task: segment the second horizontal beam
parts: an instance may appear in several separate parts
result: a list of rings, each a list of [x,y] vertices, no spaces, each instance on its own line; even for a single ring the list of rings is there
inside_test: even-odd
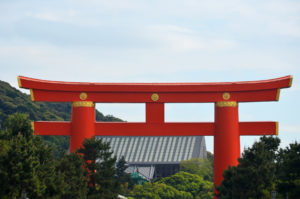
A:
[[[156,123],[130,122],[95,122],[95,135],[98,136],[214,136],[214,122],[193,122],[189,123],[185,122],[179,123],[181,122]],[[240,122],[239,125],[240,135],[274,135],[278,134],[278,122]],[[71,122],[48,122],[40,121],[38,122],[34,122],[33,128],[36,134],[41,135],[71,135]]]

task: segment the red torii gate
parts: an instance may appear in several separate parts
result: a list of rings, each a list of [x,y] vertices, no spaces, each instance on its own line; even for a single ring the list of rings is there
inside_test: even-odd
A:
[[[86,83],[72,82],[50,81],[42,80],[19,76],[18,79],[19,87],[30,89],[31,97],[32,101],[72,102],[72,114],[70,122],[64,122],[42,121],[34,122],[33,127],[36,135],[66,135],[70,136],[70,151],[73,152],[80,147],[83,140],[90,137],[103,135],[112,136],[194,136],[198,135],[209,136],[214,136],[214,184],[219,186],[223,178],[221,173],[230,165],[237,165],[240,154],[240,135],[278,135],[278,122],[239,122],[238,115],[238,102],[278,101],[279,97],[280,89],[290,87],[292,82],[292,76],[287,76],[275,79],[256,81],[233,82],[217,83]],[[200,102],[211,102],[215,103],[215,122],[164,122],[164,103],[198,103]],[[146,122],[95,122],[95,102],[110,103],[146,103]]]

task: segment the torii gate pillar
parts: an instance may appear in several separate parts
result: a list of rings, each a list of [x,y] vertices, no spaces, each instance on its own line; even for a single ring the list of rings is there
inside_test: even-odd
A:
[[[223,179],[222,173],[223,175],[224,170],[228,168],[228,165],[235,166],[238,164],[238,159],[240,156],[240,138],[238,114],[238,106],[237,102],[233,101],[222,101],[215,103],[215,125],[214,148],[214,181],[216,185],[220,185],[220,184]],[[226,153],[228,155],[222,155]]]
[[[74,152],[78,149],[79,149],[83,142],[85,138],[90,138],[94,136],[95,136],[95,107],[93,102],[87,101],[78,101],[72,103],[71,125],[70,147],[70,153]]]

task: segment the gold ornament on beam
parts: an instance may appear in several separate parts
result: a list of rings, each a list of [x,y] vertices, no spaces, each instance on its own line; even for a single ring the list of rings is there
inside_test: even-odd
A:
[[[154,93],[154,95],[153,93],[151,97],[152,101],[158,101],[159,99],[159,95],[156,93]]]
[[[231,96],[230,97],[230,93],[226,92],[225,93],[224,92],[222,96],[224,100],[229,100]]]
[[[81,95],[78,97],[82,100],[86,100],[87,98],[87,93],[83,92],[79,94]]]

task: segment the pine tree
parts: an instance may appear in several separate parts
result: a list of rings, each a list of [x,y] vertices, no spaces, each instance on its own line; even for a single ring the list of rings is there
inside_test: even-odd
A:
[[[108,199],[112,198],[116,198],[118,193],[120,192],[120,186],[119,182],[115,179],[116,173],[115,165],[116,161],[116,157],[112,157],[112,152],[111,152],[109,143],[102,142],[102,139],[97,139],[94,137],[90,139],[86,139],[83,143],[83,147],[81,147],[77,152],[82,154],[85,161],[85,167],[89,173],[89,185],[88,198],[104,198]]]
[[[125,160],[124,156],[122,156],[119,160],[116,165],[116,174],[118,178],[121,178],[126,174],[125,171],[128,167],[128,166]]]
[[[284,149],[280,149],[277,160],[277,166],[278,186],[278,192],[284,197],[288,196],[290,198],[300,198],[300,144],[296,142],[289,145],[289,146]]]
[[[63,192],[64,184],[60,175],[55,171],[55,162],[53,156],[53,149],[46,145],[41,137],[33,135],[30,122],[27,115],[17,113],[8,117],[7,121],[5,123],[5,130],[1,132],[0,138],[2,143],[6,143],[4,150],[1,154],[2,156],[0,162],[0,174],[1,178],[0,183],[1,189],[0,194],[0,198],[6,196],[10,198],[19,198],[24,197],[40,199],[41,198],[56,198]]]
[[[280,141],[279,138],[273,137],[267,137],[263,136],[265,137],[261,137],[259,142],[255,142],[252,147],[245,150],[242,156],[239,160],[239,165],[235,167],[230,167],[224,171],[223,175],[224,179],[221,184],[217,189],[219,192],[218,197],[224,199],[245,199],[254,198],[261,199],[270,197],[270,191],[275,190],[276,174],[275,176],[276,169],[276,165],[275,160],[276,156],[275,152],[277,151]]]
[[[31,196],[31,198],[37,198],[41,197],[43,193],[46,188],[45,184],[41,181],[39,177],[40,169],[40,161],[38,155],[38,147],[34,145],[34,139],[33,134],[28,116],[21,114],[15,114],[10,116],[5,124],[5,131],[2,131],[1,136],[2,140],[5,140],[9,146],[6,152],[5,156],[2,157],[1,162],[1,171],[6,174],[4,180],[1,180],[1,187],[4,191],[1,193],[11,198],[19,198],[25,196]]]
[[[133,179],[132,179],[130,174],[125,172],[125,171],[128,167],[128,165],[123,155],[116,164],[116,179],[120,184],[121,189],[120,190],[120,194],[124,194],[126,195],[130,193],[130,192],[133,188],[135,183],[134,183]]]
[[[82,156],[78,154],[74,153],[73,153],[69,155],[63,154],[62,153],[61,158],[56,161],[56,171],[62,179],[62,183],[58,186],[62,189],[59,193],[59,198],[70,199],[83,199],[87,198],[88,186],[87,171],[84,167],[84,162]]]

